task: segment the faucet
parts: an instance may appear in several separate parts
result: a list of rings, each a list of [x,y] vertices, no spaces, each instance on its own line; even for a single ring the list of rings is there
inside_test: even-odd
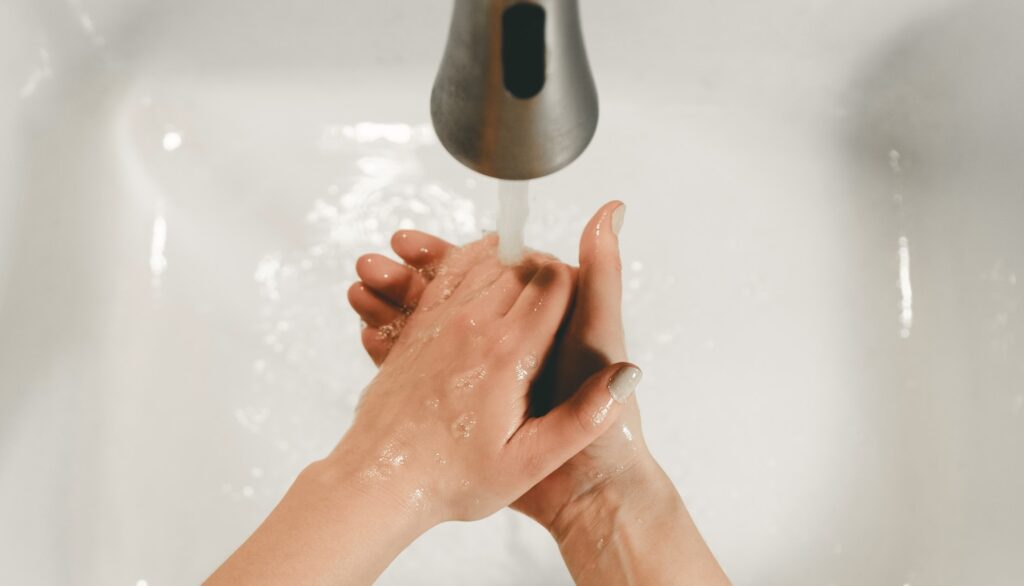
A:
[[[576,159],[587,147],[595,131],[598,118],[598,100],[583,41],[577,0],[455,0],[447,43],[431,96],[431,118],[440,143],[460,162],[477,172],[500,179],[517,180],[535,179],[560,170]]]

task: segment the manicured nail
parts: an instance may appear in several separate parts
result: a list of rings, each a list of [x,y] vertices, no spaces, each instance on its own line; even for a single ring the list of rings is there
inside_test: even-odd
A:
[[[608,385],[608,389],[613,399],[620,403],[625,403],[628,398],[633,394],[641,380],[642,376],[642,371],[635,366],[629,365],[621,368],[613,375]]]
[[[625,209],[626,208],[625,204],[621,204],[612,212],[612,230],[615,235],[618,236],[624,221]]]

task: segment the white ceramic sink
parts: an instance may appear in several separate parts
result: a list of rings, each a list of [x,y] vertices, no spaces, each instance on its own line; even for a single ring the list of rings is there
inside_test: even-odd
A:
[[[619,197],[629,205],[623,235],[631,356],[647,373],[639,394],[649,441],[737,585],[1021,584],[1024,578],[1024,215],[1023,6],[1014,0],[695,2],[583,2],[585,35],[603,106],[596,140],[576,164],[534,184],[528,243],[572,259],[580,227],[600,202]],[[199,582],[257,525],[305,463],[326,453],[345,429],[358,393],[374,372],[358,345],[358,322],[344,300],[358,254],[383,250],[392,230],[413,225],[463,243],[494,227],[495,183],[458,166],[433,139],[426,105],[447,28],[449,2],[317,0],[4,0],[0,13],[0,584],[166,585]],[[483,522],[440,526],[413,545],[381,578],[380,584],[563,584],[570,580],[549,537],[523,517],[505,511]]]

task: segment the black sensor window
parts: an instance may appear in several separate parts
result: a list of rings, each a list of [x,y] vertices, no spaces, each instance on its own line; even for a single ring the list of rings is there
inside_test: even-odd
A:
[[[540,92],[545,82],[545,13],[543,8],[535,4],[520,3],[507,8],[502,15],[502,54],[503,80],[506,90],[514,96],[521,99],[531,98]]]

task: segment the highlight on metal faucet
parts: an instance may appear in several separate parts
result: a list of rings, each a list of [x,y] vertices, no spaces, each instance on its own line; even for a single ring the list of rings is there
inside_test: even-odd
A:
[[[446,49],[434,85],[431,98],[431,117],[440,142],[456,159],[477,172],[500,179],[530,180],[556,172],[574,161],[587,147],[596,129],[598,118],[598,99],[582,36],[577,0],[455,0]]]

